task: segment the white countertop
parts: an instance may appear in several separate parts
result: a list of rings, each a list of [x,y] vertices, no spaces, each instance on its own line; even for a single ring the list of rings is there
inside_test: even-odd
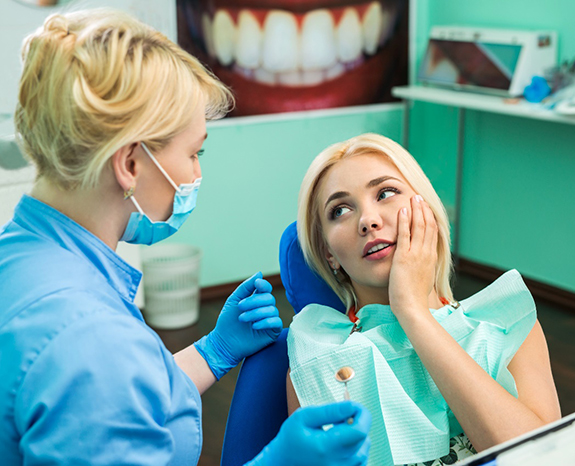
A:
[[[455,90],[421,86],[404,86],[392,88],[392,95],[407,100],[423,101],[468,109],[515,116],[520,117],[570,124],[575,124],[575,116],[562,115],[546,108],[541,105],[528,102],[524,99],[508,99],[496,96]]]

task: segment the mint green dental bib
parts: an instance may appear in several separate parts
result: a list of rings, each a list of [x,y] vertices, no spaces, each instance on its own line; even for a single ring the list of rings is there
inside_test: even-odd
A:
[[[360,320],[361,332],[350,333],[353,325],[347,316],[329,307],[311,304],[293,318],[288,336],[288,349],[292,382],[302,407],[344,400],[344,385],[334,379],[336,371],[343,366],[352,366],[356,375],[347,385],[352,400],[359,401],[368,408],[372,416],[370,459],[368,465],[384,466],[422,462],[436,459],[449,453],[449,439],[461,433],[461,428],[392,312],[389,306],[374,304],[363,307],[356,314]],[[458,309],[448,305],[431,311],[434,317],[477,363],[510,393],[517,397],[515,382],[507,366],[531,330],[536,320],[535,304],[519,273],[512,269],[482,291],[460,302]]]

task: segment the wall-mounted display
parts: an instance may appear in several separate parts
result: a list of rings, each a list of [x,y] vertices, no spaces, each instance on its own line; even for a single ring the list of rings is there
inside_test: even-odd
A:
[[[362,105],[391,101],[391,87],[407,83],[408,25],[408,0],[402,0],[177,0],[178,22],[178,41],[181,46],[197,57],[233,90],[238,102],[232,116],[263,114]]]

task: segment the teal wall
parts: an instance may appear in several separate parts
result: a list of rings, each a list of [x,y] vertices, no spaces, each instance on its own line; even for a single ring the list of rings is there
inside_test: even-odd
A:
[[[312,159],[327,146],[364,132],[377,132],[399,141],[401,136],[402,108],[397,103],[363,108],[354,108],[323,112],[314,112],[268,117],[248,117],[224,120],[208,124],[208,139],[203,147],[207,150],[201,160],[203,181],[198,198],[198,206],[188,221],[171,241],[189,243],[201,247],[204,255],[201,274],[201,287],[237,281],[260,271],[267,275],[279,273],[278,252],[279,240],[286,226],[296,219],[298,194],[301,181]]]
[[[465,163],[462,211],[461,256],[474,261],[503,269],[516,268],[525,276],[575,292],[575,126],[468,111],[465,127]],[[414,46],[420,58],[430,26],[454,24],[468,26],[525,29],[553,29],[559,33],[559,58],[572,60],[575,56],[575,3],[571,0],[553,0],[546,2],[531,0],[487,0],[468,2],[453,0],[417,1]],[[432,104],[416,103],[411,111],[410,150],[421,164],[447,205],[453,205],[457,126],[457,109]]]

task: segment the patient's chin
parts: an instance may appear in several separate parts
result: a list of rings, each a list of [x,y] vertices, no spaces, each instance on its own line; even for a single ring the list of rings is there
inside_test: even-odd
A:
[[[351,279],[351,283],[358,298],[363,304],[389,304],[389,295],[388,291],[389,287],[389,271],[383,271],[379,272],[373,272],[364,277],[356,277],[356,279]],[[367,299],[361,299],[361,295],[367,297]]]

